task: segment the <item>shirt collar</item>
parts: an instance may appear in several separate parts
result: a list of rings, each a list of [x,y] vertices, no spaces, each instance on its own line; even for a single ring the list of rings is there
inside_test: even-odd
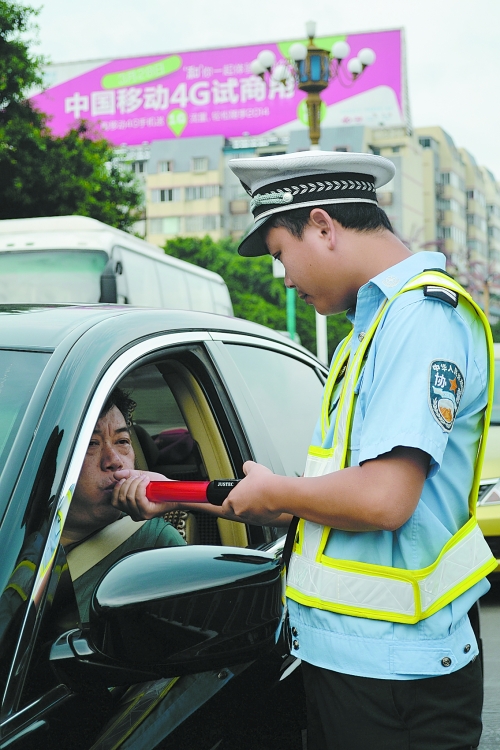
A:
[[[397,264],[385,270],[381,273],[371,279],[369,283],[377,286],[383,293],[386,297],[390,298],[399,292],[410,279],[428,269],[438,269],[445,270],[446,264],[446,259],[443,253],[437,252],[423,251],[414,254]]]
[[[364,285],[358,291],[356,308],[349,309],[346,314],[347,318],[353,323],[357,315],[374,296],[375,288],[379,290],[385,298],[390,298],[397,294],[410,279],[427,269],[440,269],[445,270],[446,264],[446,258],[444,254],[439,252],[422,251],[411,255],[404,260],[386,269],[381,273],[371,279]],[[378,291],[375,295],[377,299],[372,301],[377,305],[381,303],[381,298]]]

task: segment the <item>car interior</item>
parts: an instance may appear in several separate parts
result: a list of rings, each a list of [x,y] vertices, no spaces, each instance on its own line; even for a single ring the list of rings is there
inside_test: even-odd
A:
[[[185,365],[175,360],[160,363],[144,365],[126,376],[119,385],[137,404],[132,417],[132,440],[138,469],[155,471],[175,480],[205,480],[234,477],[234,471],[225,445],[211,408],[199,383]],[[173,511],[165,517],[177,528],[188,544],[217,544],[246,547],[249,543],[246,525],[223,519],[217,519],[200,511],[191,512]]]

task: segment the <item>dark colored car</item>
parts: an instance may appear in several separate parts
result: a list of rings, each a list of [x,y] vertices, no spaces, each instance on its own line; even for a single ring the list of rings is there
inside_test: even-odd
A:
[[[326,372],[310,353],[268,329],[242,321],[209,314],[112,306],[1,307],[0,311],[0,671],[1,703],[0,748],[146,749],[301,748],[304,723],[303,698],[298,661],[287,655],[281,626],[283,615],[282,529],[247,526],[198,513],[173,513],[170,519],[187,539],[188,546],[138,551],[118,561],[103,577],[93,593],[89,622],[78,622],[76,600],[60,536],[92,431],[107,396],[118,383],[137,401],[132,434],[138,465],[180,480],[242,477],[242,462],[252,458],[280,474],[301,475]]]

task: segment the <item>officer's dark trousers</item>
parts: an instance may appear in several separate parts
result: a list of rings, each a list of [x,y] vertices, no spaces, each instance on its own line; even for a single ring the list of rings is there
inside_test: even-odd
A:
[[[390,680],[366,678],[341,674],[302,662],[308,714],[307,750],[469,750],[478,746],[482,728],[481,719],[483,692],[480,659],[476,658],[464,668],[448,675],[428,679],[408,680]]]

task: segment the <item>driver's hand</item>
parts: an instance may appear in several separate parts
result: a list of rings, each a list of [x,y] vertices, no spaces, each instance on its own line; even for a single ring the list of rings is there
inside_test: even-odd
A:
[[[152,503],[146,496],[146,488],[150,481],[173,481],[161,474],[154,472],[124,469],[114,473],[114,477],[117,482],[114,488],[111,501],[112,505],[129,515],[134,521],[147,520],[163,515],[169,511],[177,509],[177,503]]]

